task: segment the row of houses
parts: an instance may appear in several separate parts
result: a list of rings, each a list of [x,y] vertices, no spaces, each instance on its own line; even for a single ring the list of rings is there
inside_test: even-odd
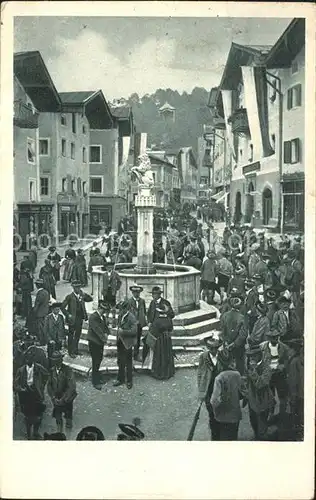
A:
[[[208,104],[212,117],[212,125],[204,128],[204,161],[200,170],[200,176],[207,187],[211,187],[217,200],[225,200],[233,219],[252,223],[256,226],[278,231],[304,231],[304,139],[305,57],[305,19],[294,19],[273,46],[249,46],[232,43],[221,80],[218,87],[211,89]]]
[[[125,104],[114,106],[107,102],[101,90],[74,92],[58,92],[39,51],[18,53],[14,54],[14,211],[14,227],[24,248],[32,236],[46,235],[61,240],[73,234],[80,238],[92,233],[96,233],[105,225],[116,228],[119,220],[132,207],[137,188],[137,184],[130,182],[129,167],[135,165],[139,154],[147,150],[147,134],[136,133],[131,108]],[[173,198],[178,201],[192,200],[197,196],[192,187],[196,181],[196,164],[191,148],[184,148],[174,153],[149,151],[156,181],[155,188],[159,207],[165,208]]]

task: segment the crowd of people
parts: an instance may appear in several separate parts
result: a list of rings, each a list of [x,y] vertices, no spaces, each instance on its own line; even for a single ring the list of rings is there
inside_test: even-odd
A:
[[[220,311],[220,335],[205,338],[205,351],[201,354],[198,369],[198,392],[209,413],[209,422],[213,440],[237,439],[241,416],[240,401],[249,407],[250,422],[256,439],[265,439],[270,425],[277,420],[282,423],[290,420],[292,429],[298,439],[302,436],[304,389],[303,371],[304,361],[304,250],[301,238],[290,239],[285,236],[279,243],[261,233],[257,233],[248,225],[226,227],[221,237],[216,233],[212,220],[200,220],[191,214],[191,206],[155,215],[154,262],[193,266],[201,272],[201,299],[217,306]],[[147,308],[141,295],[143,288],[136,284],[130,287],[130,296],[119,302],[117,297],[122,283],[115,264],[122,262],[131,262],[137,251],[132,226],[134,219],[130,217],[123,221],[118,233],[112,234],[110,227],[104,232],[100,248],[95,241],[90,251],[88,266],[83,250],[70,243],[62,258],[52,245],[36,279],[37,250],[34,244],[18,266],[15,254],[13,282],[14,291],[13,358],[15,405],[24,415],[28,439],[40,439],[39,431],[45,408],[45,388],[52,403],[58,433],[63,434],[63,417],[68,430],[72,427],[73,404],[77,394],[75,377],[70,367],[63,363],[64,349],[72,359],[80,355],[79,346],[83,325],[87,321],[87,341],[92,364],[91,375],[93,388],[101,390],[104,383],[100,369],[109,336],[115,332],[116,338],[118,373],[114,386],[126,385],[130,390],[133,386],[134,361],[139,360],[155,379],[166,380],[174,376],[175,371],[172,338],[174,310],[159,286],[152,287],[152,300]],[[89,278],[95,265],[103,269],[102,295],[97,310],[88,315],[85,303],[92,302],[93,282],[91,294],[81,289],[89,286]],[[59,303],[56,299],[56,285],[62,280],[71,283],[72,289]],[[31,297],[35,285],[36,289],[34,305]],[[279,415],[275,415],[276,400],[279,406]]]

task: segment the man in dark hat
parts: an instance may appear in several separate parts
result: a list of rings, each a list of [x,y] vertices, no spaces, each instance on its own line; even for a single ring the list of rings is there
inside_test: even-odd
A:
[[[252,279],[245,279],[245,301],[244,310],[245,318],[247,326],[248,334],[251,334],[254,324],[257,318],[256,315],[256,310],[255,305],[259,300],[259,296],[255,281]]]
[[[216,421],[219,426],[219,441],[230,441],[237,440],[239,424],[242,417],[240,405],[240,400],[242,396],[242,379],[240,374],[236,369],[235,363],[230,354],[227,350],[223,349],[218,352],[218,358],[221,362],[222,368],[221,372],[215,378],[213,391],[211,397],[211,403]]]
[[[235,268],[233,272],[233,276],[230,278],[227,289],[227,293],[229,296],[232,289],[232,288],[236,288],[238,289],[241,296],[245,296],[245,289],[246,267],[241,263],[237,263]]]
[[[137,360],[139,355],[139,351],[142,334],[142,329],[146,326],[147,322],[146,317],[146,307],[145,300],[139,296],[144,288],[136,284],[135,284],[129,288],[132,293],[132,297],[128,299],[130,310],[137,319],[137,342],[134,348],[134,360]]]
[[[63,415],[65,416],[66,422],[66,427],[71,430],[72,426],[73,412],[73,404],[74,400],[77,396],[75,376],[71,368],[63,363],[63,356],[61,352],[57,351],[51,354],[51,359],[52,367],[49,374],[47,386],[47,391],[52,401],[54,407],[52,416],[56,419],[57,428],[57,432],[63,432]]]
[[[255,322],[251,333],[247,339],[249,346],[253,345],[257,345],[261,343],[267,339],[267,335],[270,330],[270,322],[266,315],[267,313],[267,308],[266,304],[262,303],[259,300],[256,304],[257,318]]]
[[[104,301],[100,300],[98,304],[98,309],[89,316],[89,322],[87,338],[89,345],[89,350],[92,360],[92,384],[98,391],[102,388],[99,370],[103,357],[104,351],[104,347],[106,344],[108,336],[110,333],[106,319],[105,314],[108,309],[108,304]]]
[[[208,251],[207,257],[202,264],[201,271],[201,287],[204,300],[206,299],[209,304],[214,304],[214,295],[216,290],[220,295],[220,291],[217,285],[216,281],[217,273],[217,269],[216,254],[212,251]]]
[[[242,304],[242,300],[238,297],[231,297],[229,300],[231,310],[224,313],[221,317],[220,321],[223,343],[231,353],[235,360],[237,369],[242,375],[244,372],[244,354],[247,332],[244,318],[240,311]]]
[[[44,403],[44,393],[48,375],[47,371],[41,364],[34,362],[34,351],[31,346],[25,353],[25,363],[22,367],[18,369],[14,381],[14,391],[18,394],[20,407],[25,419],[27,439],[41,439],[39,431],[44,411],[46,407]]]
[[[47,333],[45,327],[45,319],[49,312],[49,306],[50,296],[48,291],[42,287],[44,283],[42,279],[37,279],[35,282],[37,288],[37,292],[34,305],[32,312],[32,315],[34,322],[35,331],[40,344],[41,345],[47,345]]]
[[[17,287],[18,290],[21,291],[22,297],[21,310],[21,314],[22,318],[25,318],[27,322],[32,310],[32,299],[31,294],[34,290],[34,286],[33,279],[30,268],[25,266],[23,269],[21,268],[19,280]]]
[[[274,403],[273,395],[270,387],[271,373],[271,369],[268,362],[264,358],[262,350],[260,346],[253,346],[246,351],[247,357],[246,379],[247,383],[247,398],[249,410],[249,414],[250,422],[254,432],[256,440],[262,440],[265,438],[268,428],[268,420],[269,414]]]
[[[290,307],[291,305],[291,299],[285,296],[282,296],[277,300],[277,304],[279,308],[275,313],[272,320],[271,328],[278,331],[282,341],[285,342],[293,338],[299,337],[303,334],[298,317],[294,309]]]
[[[78,346],[81,335],[83,321],[88,319],[88,318],[85,306],[85,302],[92,302],[93,298],[89,294],[85,293],[81,290],[81,283],[77,281],[72,281],[73,292],[67,295],[62,303],[61,309],[65,316],[69,326],[68,329],[68,352],[70,356],[74,358],[78,354]]]
[[[118,377],[113,385],[118,386],[122,385],[126,382],[127,389],[131,389],[133,385],[133,348],[136,344],[137,340],[137,320],[133,313],[130,310],[130,305],[127,298],[118,304],[119,312],[118,319],[117,342],[117,353],[118,373]]]
[[[221,372],[222,368],[221,362],[219,361],[218,354],[218,350],[222,343],[220,339],[215,337],[211,334],[204,338],[203,342],[208,350],[201,353],[199,357],[199,364],[197,374],[197,380],[199,399],[205,402],[206,407],[209,414],[209,426],[211,430],[212,440],[219,440],[219,424],[215,419],[213,409],[210,401],[213,390],[215,377]]]
[[[264,292],[264,303],[266,304],[267,308],[267,313],[266,315],[269,320],[270,325],[271,327],[273,317],[278,308],[276,302],[279,296],[279,294],[278,290],[272,287],[271,288],[267,288]]]
[[[103,288],[102,292],[103,298],[108,304],[110,306],[109,310],[112,314],[111,322],[111,326],[116,329],[116,310],[117,294],[120,289],[122,284],[122,280],[117,272],[114,267],[108,272],[105,266],[102,270],[107,271],[103,275]],[[109,313],[107,313],[108,322],[109,320]]]
[[[48,250],[49,250],[49,254],[48,254],[47,258],[51,263],[53,270],[53,274],[56,284],[60,279],[60,266],[61,256],[57,253],[56,248],[56,246],[50,246]]]
[[[284,417],[286,410],[288,396],[287,377],[287,369],[290,353],[289,347],[280,341],[280,336],[278,331],[274,329],[275,330],[270,330],[267,336],[268,340],[262,343],[262,350],[264,358],[267,362],[271,370],[270,387],[273,394],[276,392],[278,396],[280,404],[280,416]],[[272,415],[274,412],[274,406],[271,410]]]
[[[60,302],[56,302],[51,305],[51,313],[48,314],[45,319],[45,324],[44,328],[46,333],[47,343],[54,340],[56,350],[60,350],[62,347],[66,337],[65,324],[64,316],[61,314],[60,310],[62,303]]]

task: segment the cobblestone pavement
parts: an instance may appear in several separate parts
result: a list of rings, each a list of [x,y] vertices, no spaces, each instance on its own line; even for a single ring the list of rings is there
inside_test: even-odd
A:
[[[147,440],[167,440],[174,441],[187,439],[197,406],[196,369],[183,369],[176,372],[175,376],[167,381],[158,381],[147,375],[135,374],[133,390],[128,390],[124,385],[114,389],[112,385],[114,378],[109,379],[102,391],[95,390],[92,386],[90,380],[78,379],[77,384],[78,395],[74,404],[74,415],[73,428],[67,438],[73,440],[81,428],[88,425],[95,425],[101,429],[108,440],[115,440],[118,430],[118,423],[131,423],[133,418],[138,417],[143,421],[140,426],[145,434]],[[203,405],[193,440],[202,441],[211,440],[208,425],[208,413]],[[248,417],[248,410],[244,409],[239,431],[239,440],[251,440],[253,436]],[[46,397],[47,406],[42,425],[41,432],[56,432],[55,421],[51,418],[52,408],[47,395]],[[25,434],[22,417],[19,413],[13,425],[14,440],[25,440]]]

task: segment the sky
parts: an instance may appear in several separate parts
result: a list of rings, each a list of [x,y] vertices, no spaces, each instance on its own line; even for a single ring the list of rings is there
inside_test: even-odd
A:
[[[110,100],[114,98],[127,97],[135,92],[141,96],[147,93],[152,93],[159,88],[190,92],[195,86],[209,89],[219,84],[232,40],[240,44],[273,45],[281,35],[292,19],[281,18],[183,18],[107,17],[24,17],[15,17],[14,30],[14,52],[34,50],[40,51],[58,91],[103,90],[105,97]]]

